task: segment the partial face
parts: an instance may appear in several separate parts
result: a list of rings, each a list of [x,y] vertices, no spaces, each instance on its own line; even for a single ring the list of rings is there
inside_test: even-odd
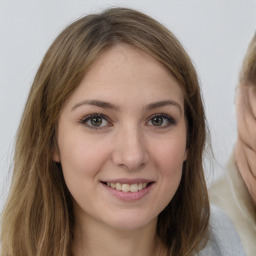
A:
[[[77,222],[89,223],[96,222],[117,229],[137,229],[156,222],[158,214],[163,210],[172,199],[180,183],[183,163],[186,158],[186,124],[184,114],[184,97],[182,91],[172,75],[158,62],[153,58],[139,50],[125,44],[121,44],[104,52],[91,67],[76,90],[68,100],[63,108],[59,121],[57,135],[59,151],[54,153],[54,160],[61,163],[66,184],[73,198],[75,215]]]
[[[244,156],[240,151],[236,156],[236,158],[239,170],[253,199],[256,206],[256,86],[252,84],[247,85],[240,85],[237,92],[236,103],[237,122],[238,128],[238,138],[237,147],[243,146],[244,151]]]

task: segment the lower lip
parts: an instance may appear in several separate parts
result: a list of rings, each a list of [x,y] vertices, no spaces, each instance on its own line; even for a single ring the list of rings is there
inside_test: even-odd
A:
[[[126,201],[135,201],[139,200],[143,198],[149,193],[152,188],[153,184],[151,184],[145,188],[136,192],[125,192],[114,189],[110,187],[103,183],[102,183],[105,188],[115,197],[121,200]]]

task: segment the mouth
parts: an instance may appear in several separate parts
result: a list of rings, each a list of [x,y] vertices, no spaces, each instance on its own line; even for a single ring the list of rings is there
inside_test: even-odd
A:
[[[144,178],[132,179],[123,178],[119,179],[107,180],[100,181],[100,182],[106,190],[109,193],[116,198],[123,201],[134,202],[140,200],[148,195],[153,190],[154,184],[157,182],[153,180],[143,179]]]
[[[133,193],[140,191],[146,188],[147,188],[153,184],[153,182],[134,183],[132,184],[123,183],[115,182],[117,183],[111,182],[102,182],[103,184],[108,186],[109,187],[118,191],[120,191],[128,193],[128,192]]]

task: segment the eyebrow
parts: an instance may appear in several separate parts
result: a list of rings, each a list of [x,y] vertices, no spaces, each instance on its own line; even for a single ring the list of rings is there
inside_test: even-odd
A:
[[[120,108],[114,104],[99,100],[85,100],[83,101],[78,103],[73,106],[71,110],[73,110],[72,111],[81,106],[86,105],[90,105],[95,106],[106,109],[115,110],[119,110]],[[151,103],[144,108],[147,110],[152,110],[161,107],[170,105],[173,106],[177,107],[179,110],[181,114],[182,112],[182,107],[176,101],[170,100],[163,100],[165,101],[154,102],[156,103]]]
[[[96,106],[102,108],[113,110],[117,110],[119,109],[118,106],[115,105],[111,103],[106,102],[99,100],[85,100],[81,102],[76,104],[72,107],[72,111],[79,107],[83,105],[89,105]]]
[[[152,103],[146,106],[147,111],[148,110],[151,110],[157,108],[170,105],[173,106],[177,107],[179,110],[181,114],[183,112],[182,109],[181,105],[176,102],[177,101],[170,100],[166,100],[164,101],[163,101]]]

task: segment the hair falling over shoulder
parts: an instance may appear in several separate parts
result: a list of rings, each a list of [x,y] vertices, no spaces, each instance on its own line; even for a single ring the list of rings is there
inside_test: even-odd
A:
[[[183,174],[181,184],[173,199],[159,216],[157,230],[158,235],[169,254],[186,256],[191,255],[203,245],[207,237],[209,214],[209,205],[202,164],[207,131],[204,110],[197,75],[191,60],[175,36],[158,22],[144,14],[130,9],[120,8],[112,8],[101,13],[86,16],[69,25],[54,41],[47,52],[38,70],[30,91],[16,138],[13,174],[9,196],[1,218],[1,256],[72,256],[71,246],[72,242],[74,221],[71,196],[65,184],[60,165],[53,161],[53,153],[56,148],[56,126],[63,105],[67,99],[77,87],[88,69],[95,59],[107,48],[119,43],[126,43],[139,48],[152,56],[162,63],[177,80],[184,93],[185,101],[185,112],[187,123],[187,140],[188,156],[183,168]]]

